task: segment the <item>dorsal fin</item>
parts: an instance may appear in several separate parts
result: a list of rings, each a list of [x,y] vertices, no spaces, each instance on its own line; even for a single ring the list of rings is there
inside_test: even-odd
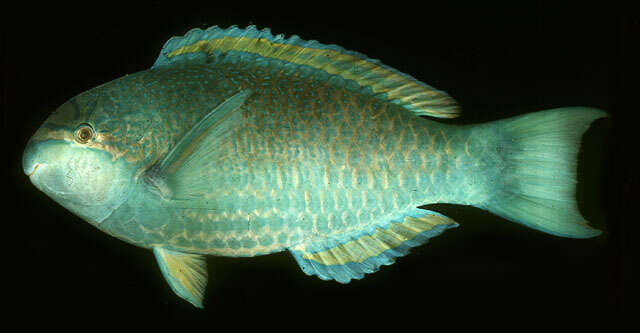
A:
[[[459,108],[456,102],[444,92],[435,89],[411,77],[362,54],[344,49],[336,45],[325,45],[313,40],[305,41],[294,35],[288,38],[281,35],[272,35],[269,29],[257,30],[256,26],[250,26],[245,29],[241,29],[234,26],[224,29],[214,26],[206,30],[192,29],[184,37],[174,37],[167,41],[153,67],[158,67],[187,62],[200,63],[215,63],[221,55],[226,59],[233,58],[249,60],[248,57],[279,60],[296,65],[309,67],[353,81],[377,97],[388,100],[418,114],[443,118],[451,118],[459,116]]]

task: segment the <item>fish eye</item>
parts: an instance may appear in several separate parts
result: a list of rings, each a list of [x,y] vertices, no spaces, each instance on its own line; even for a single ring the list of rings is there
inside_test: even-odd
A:
[[[86,124],[82,124],[76,129],[75,134],[75,139],[78,143],[82,143],[82,144],[86,143],[93,138],[94,134],[93,128],[90,125]]]

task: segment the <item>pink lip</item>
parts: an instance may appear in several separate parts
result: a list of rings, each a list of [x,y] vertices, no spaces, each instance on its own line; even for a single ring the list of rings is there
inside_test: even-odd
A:
[[[33,170],[28,174],[28,177],[30,177],[34,174],[37,169],[41,164],[40,163],[36,163],[34,166]]]

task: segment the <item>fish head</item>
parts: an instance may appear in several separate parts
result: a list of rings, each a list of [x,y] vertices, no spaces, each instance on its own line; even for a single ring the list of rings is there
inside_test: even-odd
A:
[[[23,154],[23,170],[36,187],[61,205],[92,224],[99,224],[125,201],[132,190],[134,182],[135,166],[123,159],[126,151],[118,140],[114,138],[108,117],[94,104],[80,103],[74,98],[61,106],[51,114],[29,140]],[[87,106],[94,110],[86,110]]]

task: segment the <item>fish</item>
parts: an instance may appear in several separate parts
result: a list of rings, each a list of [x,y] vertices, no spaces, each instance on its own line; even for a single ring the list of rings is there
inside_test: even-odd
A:
[[[206,256],[250,257],[288,251],[306,275],[346,284],[394,263],[396,259],[459,224],[441,213],[419,207],[439,203],[474,206],[521,225],[556,236],[570,238],[591,238],[602,234],[581,215],[576,202],[577,158],[582,136],[594,120],[608,116],[605,111],[589,107],[561,107],[478,124],[459,125],[439,120],[461,116],[461,108],[450,95],[361,53],[299,37],[272,34],[268,28],[213,27],[193,30],[167,41],[151,68],[110,81],[73,97],[54,111],[27,142],[22,159],[23,171],[34,186],[62,206],[100,230],[129,244],[152,250],[164,278],[176,295],[202,309],[208,277]]]

